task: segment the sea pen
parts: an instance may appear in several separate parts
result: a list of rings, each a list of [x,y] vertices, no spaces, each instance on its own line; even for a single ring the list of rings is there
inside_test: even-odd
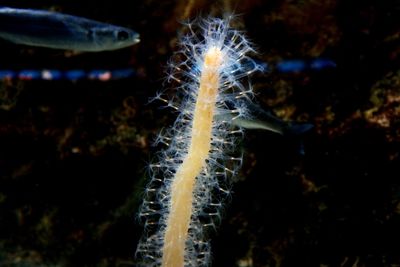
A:
[[[232,156],[237,140],[242,134],[242,129],[233,127],[231,121],[215,120],[216,115],[233,114],[232,119],[248,116],[246,107],[240,99],[252,97],[252,89],[243,85],[242,80],[250,74],[261,68],[246,54],[254,51],[244,35],[229,26],[231,19],[208,18],[188,25],[190,32],[181,39],[182,48],[175,56],[181,61],[171,63],[172,68],[169,78],[180,83],[176,91],[176,99],[166,102],[178,110],[179,114],[173,126],[159,136],[158,141],[167,144],[167,148],[159,154],[159,162],[150,166],[152,170],[152,179],[145,192],[145,196],[140,215],[146,218],[145,234],[137,249],[137,258],[143,266],[163,266],[168,267],[195,266],[210,266],[210,246],[206,233],[207,227],[214,227],[220,216],[221,199],[228,193],[229,177],[235,174],[242,161],[241,157]]]

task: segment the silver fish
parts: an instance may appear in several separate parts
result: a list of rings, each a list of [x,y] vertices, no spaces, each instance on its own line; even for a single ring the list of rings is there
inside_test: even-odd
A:
[[[75,16],[54,12],[41,10],[21,9],[2,7],[0,9],[0,38],[19,44],[43,47],[57,49],[62,49],[89,52],[94,52],[119,49],[133,45],[140,41],[139,34],[130,29]]]
[[[222,120],[230,122],[233,125],[241,127],[246,129],[265,130],[277,133],[283,135],[298,135],[308,131],[314,126],[307,123],[301,124],[290,122],[284,121],[281,119],[266,111],[256,104],[252,103],[249,101],[243,101],[243,105],[245,105],[248,110],[250,117],[239,117],[234,113],[228,113],[215,116],[217,120]]]

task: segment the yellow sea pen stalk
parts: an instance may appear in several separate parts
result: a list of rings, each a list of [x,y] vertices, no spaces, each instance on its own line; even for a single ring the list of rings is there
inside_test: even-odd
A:
[[[230,177],[236,173],[236,167],[241,164],[241,157],[236,157],[231,155],[235,148],[237,138],[242,135],[241,129],[233,128],[231,120],[238,117],[245,120],[247,112],[246,101],[250,101],[248,96],[252,94],[251,87],[246,89],[241,80],[261,67],[246,55],[253,50],[242,33],[229,27],[229,20],[212,18],[189,25],[190,33],[181,39],[182,48],[176,55],[181,61],[171,63],[173,71],[168,76],[169,80],[176,80],[180,84],[176,89],[173,102],[162,99],[179,112],[175,124],[157,137],[158,142],[166,144],[167,148],[158,154],[159,162],[150,166],[152,178],[145,191],[145,196],[139,216],[146,218],[145,233],[137,248],[138,266],[149,267],[205,267],[210,266],[210,246],[208,237],[204,234],[210,228],[214,228],[220,219],[220,209],[223,200],[229,192],[227,185]],[[200,33],[194,27],[200,29]]]
[[[176,173],[171,188],[171,201],[170,212],[167,221],[167,227],[165,233],[163,250],[162,255],[162,266],[167,267],[179,267],[184,266],[185,243],[186,243],[192,212],[193,194],[196,178],[200,173],[205,164],[206,159],[208,158],[211,145],[212,127],[219,84],[219,71],[223,58],[223,54],[221,50],[216,47],[211,47],[206,52],[204,58],[204,64],[202,70],[197,100],[195,106],[191,138],[188,153],[181,164]]]

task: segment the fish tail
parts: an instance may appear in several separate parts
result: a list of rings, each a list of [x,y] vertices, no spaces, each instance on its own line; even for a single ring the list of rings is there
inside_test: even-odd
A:
[[[284,134],[297,136],[295,135],[301,135],[311,130],[314,126],[313,124],[305,123],[292,123],[285,129]]]

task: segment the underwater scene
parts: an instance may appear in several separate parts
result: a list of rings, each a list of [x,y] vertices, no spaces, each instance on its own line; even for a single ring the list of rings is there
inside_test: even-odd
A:
[[[400,1],[298,0],[264,0],[88,1],[15,1],[0,1],[0,267],[128,267],[133,266],[298,267],[400,267]]]

